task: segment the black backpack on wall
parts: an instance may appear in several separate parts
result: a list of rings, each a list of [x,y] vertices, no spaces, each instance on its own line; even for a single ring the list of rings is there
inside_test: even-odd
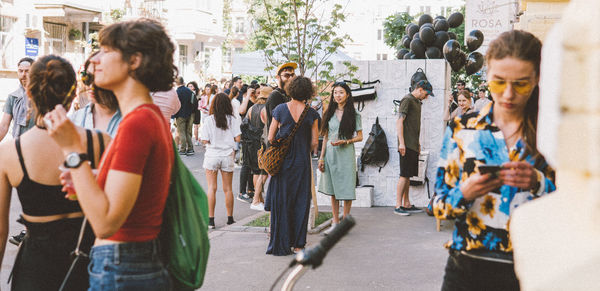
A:
[[[365,171],[364,170],[365,165],[374,165],[379,167],[379,172],[387,164],[389,157],[389,153],[386,135],[380,125],[377,117],[376,122],[372,127],[371,131],[367,140],[362,150],[360,158],[361,166],[361,171]]]
[[[422,80],[427,80],[426,74],[424,72],[421,68],[418,68],[416,72],[412,75],[411,80],[410,88],[410,92],[412,92],[415,88],[416,83],[417,83]]]

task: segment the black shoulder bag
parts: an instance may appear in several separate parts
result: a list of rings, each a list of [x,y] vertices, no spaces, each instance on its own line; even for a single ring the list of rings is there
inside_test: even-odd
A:
[[[355,84],[359,85],[359,88],[351,88],[351,90],[353,101],[358,103],[357,110],[361,113],[365,106],[365,101],[375,100],[377,97],[375,85],[376,83],[380,83],[380,80],[378,80],[367,82],[359,83],[348,80],[343,81],[349,84]]]

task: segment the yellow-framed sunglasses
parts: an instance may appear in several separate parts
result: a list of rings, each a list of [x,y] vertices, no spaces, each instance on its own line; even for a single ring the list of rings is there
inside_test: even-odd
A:
[[[505,90],[509,82],[510,82],[513,90],[517,93],[523,95],[529,94],[533,87],[533,83],[529,80],[489,80],[488,85],[490,92],[495,93],[503,93]]]

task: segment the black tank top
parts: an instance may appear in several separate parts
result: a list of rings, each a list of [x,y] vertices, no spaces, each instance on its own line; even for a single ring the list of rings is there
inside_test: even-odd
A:
[[[19,185],[16,187],[18,196],[22,206],[23,213],[32,216],[47,216],[77,212],[81,211],[79,203],[65,198],[66,193],[61,190],[63,185],[47,185],[36,182],[30,179],[24,163],[19,137],[16,137],[15,143],[19,160],[23,173],[23,177]],[[94,160],[93,143],[91,131],[87,130],[88,151],[88,155],[92,161]],[[100,140],[101,150],[103,150],[103,141]]]

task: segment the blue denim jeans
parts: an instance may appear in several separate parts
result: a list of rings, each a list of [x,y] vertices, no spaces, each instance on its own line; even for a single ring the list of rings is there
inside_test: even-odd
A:
[[[171,290],[171,283],[170,278],[160,259],[159,247],[157,240],[145,242],[136,242],[96,246],[93,247],[91,253],[91,259],[88,269],[90,280],[90,284],[89,291],[112,290]]]

